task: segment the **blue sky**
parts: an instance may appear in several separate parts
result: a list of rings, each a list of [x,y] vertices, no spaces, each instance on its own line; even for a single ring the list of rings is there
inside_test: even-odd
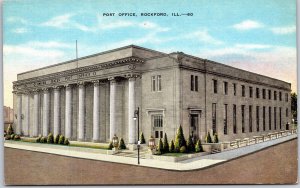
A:
[[[3,6],[4,28],[4,79],[5,105],[12,106],[12,81],[16,80],[16,74],[25,71],[68,60],[75,58],[75,40],[78,40],[79,57],[126,45],[133,44],[165,52],[181,51],[185,53],[213,60],[247,70],[284,80],[292,83],[292,89],[296,91],[296,0],[235,0],[221,1],[215,0],[163,1],[92,1],[53,0],[45,1],[30,0],[24,1],[12,1],[5,1]],[[153,13],[157,12],[168,13],[167,17],[143,17],[139,14],[148,12]],[[193,13],[193,16],[172,17],[170,13]],[[130,17],[116,16],[120,13],[129,13],[134,11],[138,16]],[[102,13],[116,13],[115,17],[103,17]]]

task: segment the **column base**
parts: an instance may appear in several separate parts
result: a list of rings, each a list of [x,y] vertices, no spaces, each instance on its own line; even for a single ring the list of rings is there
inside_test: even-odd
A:
[[[91,141],[95,143],[100,143],[100,140],[98,139],[96,140]]]
[[[85,142],[85,140],[83,139],[77,139],[77,141],[81,142]]]

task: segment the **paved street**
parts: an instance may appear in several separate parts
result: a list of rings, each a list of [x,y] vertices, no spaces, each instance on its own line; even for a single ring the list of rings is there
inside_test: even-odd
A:
[[[136,166],[91,160],[74,158],[42,153],[6,148],[4,149],[5,169],[5,183],[9,185],[17,184],[20,185],[37,184],[41,185],[48,184],[120,184],[216,184],[229,183],[233,184],[272,183],[295,183],[297,179],[297,139],[292,140],[234,160],[218,165],[204,169],[182,172],[141,167]]]

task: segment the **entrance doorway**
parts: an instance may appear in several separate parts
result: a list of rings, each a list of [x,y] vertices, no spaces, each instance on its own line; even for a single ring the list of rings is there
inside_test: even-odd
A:
[[[192,137],[195,141],[196,140],[199,138],[199,114],[190,114],[190,135],[192,135]]]

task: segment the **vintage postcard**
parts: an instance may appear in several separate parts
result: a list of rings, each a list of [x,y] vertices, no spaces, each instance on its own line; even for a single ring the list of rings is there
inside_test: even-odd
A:
[[[4,120],[4,185],[123,185],[218,184],[298,184],[297,123],[297,95],[296,0],[228,0],[224,1],[198,0],[153,0],[149,1],[121,0],[110,1],[106,0],[4,0],[3,5]]]

